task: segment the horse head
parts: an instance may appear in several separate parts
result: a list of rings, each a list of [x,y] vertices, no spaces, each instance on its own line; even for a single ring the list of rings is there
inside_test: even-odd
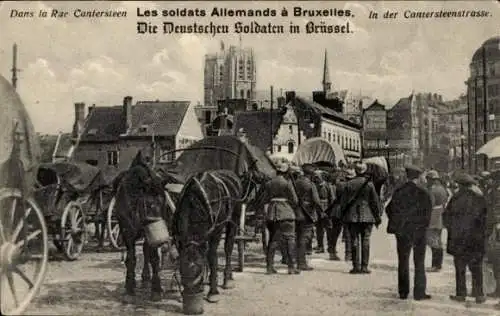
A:
[[[242,183],[244,190],[244,194],[242,200],[248,200],[252,192],[258,189],[259,186],[265,183],[271,179],[268,176],[257,168],[257,160],[253,160],[249,166],[247,171],[243,173],[241,177]]]

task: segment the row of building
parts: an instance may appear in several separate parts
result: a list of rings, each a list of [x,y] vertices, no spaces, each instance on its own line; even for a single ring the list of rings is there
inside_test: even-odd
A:
[[[469,94],[452,101],[444,101],[440,95],[433,93],[414,93],[402,98],[394,106],[388,106],[363,96],[332,89],[326,51],[323,67],[322,89],[307,96],[295,91],[287,91],[274,97],[272,90],[266,100],[269,106],[263,106],[256,89],[256,66],[255,57],[252,49],[231,46],[227,51],[221,44],[221,52],[205,56],[205,105],[197,105],[182,101],[139,101],[133,104],[131,97],[125,97],[121,105],[102,107],[90,106],[87,114],[84,103],[75,103],[75,122],[73,135],[78,144],[75,153],[75,158],[98,166],[107,172],[113,173],[127,167],[137,149],[155,143],[155,158],[159,164],[176,158],[172,150],[179,150],[208,135],[234,134],[240,136],[264,151],[290,158],[305,139],[313,137],[321,137],[344,151],[347,160],[357,160],[362,157],[377,156],[387,156],[392,166],[401,166],[409,162],[446,171],[461,167],[477,167],[474,151],[500,127],[499,98],[500,50],[498,37],[486,41],[473,56],[471,66],[471,78],[467,81]],[[482,118],[486,117],[496,124],[488,124],[492,131],[485,134]],[[477,62],[483,63],[486,59],[487,77]],[[481,108],[481,104],[489,104],[487,117]],[[470,89],[484,86],[487,78],[488,86],[485,93],[481,95],[484,89]]]

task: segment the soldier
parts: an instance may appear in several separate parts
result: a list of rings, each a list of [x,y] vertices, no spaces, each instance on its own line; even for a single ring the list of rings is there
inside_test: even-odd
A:
[[[289,167],[285,161],[277,165],[277,176],[264,184],[257,195],[257,198],[251,207],[254,211],[262,213],[264,204],[268,204],[267,213],[266,224],[269,231],[270,241],[267,247],[266,262],[267,270],[267,274],[273,274],[277,273],[274,267],[274,259],[276,251],[280,245],[280,238],[285,243],[288,268],[288,274],[299,274],[300,272],[295,266],[296,247],[295,224],[295,209],[298,204],[298,199],[293,186],[287,174]]]
[[[313,182],[317,189],[319,197],[320,205],[319,209],[321,213],[317,215],[323,214],[330,205],[334,202],[335,198],[335,192],[332,191],[332,187],[326,182],[325,177],[325,173],[320,170],[315,170],[313,177]],[[316,253],[325,253],[324,242],[324,238],[326,234],[327,237],[328,245],[328,249],[331,248],[329,235],[331,237],[332,223],[329,217],[325,217],[318,220],[316,224],[317,238],[317,248]]]
[[[433,208],[430,223],[427,232],[427,245],[431,248],[432,254],[432,268],[428,271],[433,272],[439,272],[442,267],[444,251],[442,241],[442,231],[443,227],[442,218],[442,214],[446,203],[448,199],[448,193],[442,184],[441,184],[438,172],[434,170],[430,170],[426,175],[428,187],[428,190],[431,195],[432,204]]]
[[[320,201],[317,189],[311,178],[314,173],[311,167],[306,165],[303,169],[304,170],[304,174],[299,175],[295,183],[296,194],[301,197],[296,211],[297,223],[297,234],[298,250],[297,254],[298,268],[305,271],[312,270],[312,267],[308,266],[306,259],[307,246],[312,241],[313,235],[313,228],[318,219],[318,212],[321,212],[321,208]]]
[[[350,240],[351,238],[351,252],[353,268],[350,272],[352,274],[360,274],[358,273],[368,274],[371,272],[368,268],[369,263],[370,245],[370,239],[372,228],[374,224],[378,227],[381,221],[381,204],[373,183],[365,174],[367,170],[367,165],[359,161],[355,167],[356,177],[347,182],[340,198],[341,219],[348,225]],[[359,258],[359,246],[361,240],[361,258]]]
[[[426,248],[426,231],[429,225],[432,211],[432,203],[430,195],[424,187],[425,182],[425,178],[422,170],[415,166],[409,166],[405,168],[408,182],[394,191],[391,201],[386,208],[386,212],[389,220],[387,229],[387,233],[396,235],[398,259],[398,290],[400,299],[407,299],[410,287],[409,272],[409,259],[411,251],[413,250],[415,272],[414,281],[414,300],[426,300],[432,298],[426,292],[425,256]]]
[[[443,222],[448,231],[447,252],[453,256],[454,260],[456,280],[456,295],[451,295],[449,298],[455,301],[464,302],[467,296],[466,279],[466,269],[468,267],[472,275],[472,292],[476,299],[476,303],[480,304],[485,302],[485,298],[483,292],[483,274],[482,267],[487,236],[486,232],[487,206],[486,200],[479,187],[475,186],[478,183],[469,175],[464,173],[457,175],[455,180],[459,185],[459,190],[452,198],[448,204],[443,216]]]

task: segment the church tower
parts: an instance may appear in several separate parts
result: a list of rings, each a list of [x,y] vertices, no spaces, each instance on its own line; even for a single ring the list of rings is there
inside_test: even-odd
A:
[[[327,54],[327,50],[325,49],[324,63],[323,70],[323,77],[322,82],[323,92],[325,95],[325,96],[329,94],[331,89],[331,83],[330,79],[328,63]]]

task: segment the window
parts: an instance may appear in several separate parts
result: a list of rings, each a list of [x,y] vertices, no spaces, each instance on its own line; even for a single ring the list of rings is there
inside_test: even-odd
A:
[[[293,126],[291,125],[289,125],[289,132],[292,133],[293,133]]]
[[[281,152],[282,148],[282,146],[280,145],[277,146],[277,151],[280,152]]]
[[[244,99],[244,90],[241,90],[240,93],[240,98],[243,99]]]
[[[294,152],[294,144],[293,142],[289,142],[288,145],[288,153],[291,154]]]
[[[330,143],[331,139],[331,134],[329,131],[328,136],[328,140]]]
[[[175,159],[175,152],[169,152],[170,150],[163,148],[162,147],[159,151],[159,157],[158,162],[161,163],[170,163],[174,161]]]
[[[211,111],[205,111],[205,124],[210,124],[211,122]]]
[[[114,150],[112,151],[108,151],[107,154],[107,161],[108,165],[115,166],[117,166],[119,162],[119,155],[118,151]]]
[[[247,90],[247,99],[250,99],[250,90]]]
[[[93,166],[98,166],[98,161],[94,159],[88,159],[90,160],[86,160],[86,164],[87,163]]]

